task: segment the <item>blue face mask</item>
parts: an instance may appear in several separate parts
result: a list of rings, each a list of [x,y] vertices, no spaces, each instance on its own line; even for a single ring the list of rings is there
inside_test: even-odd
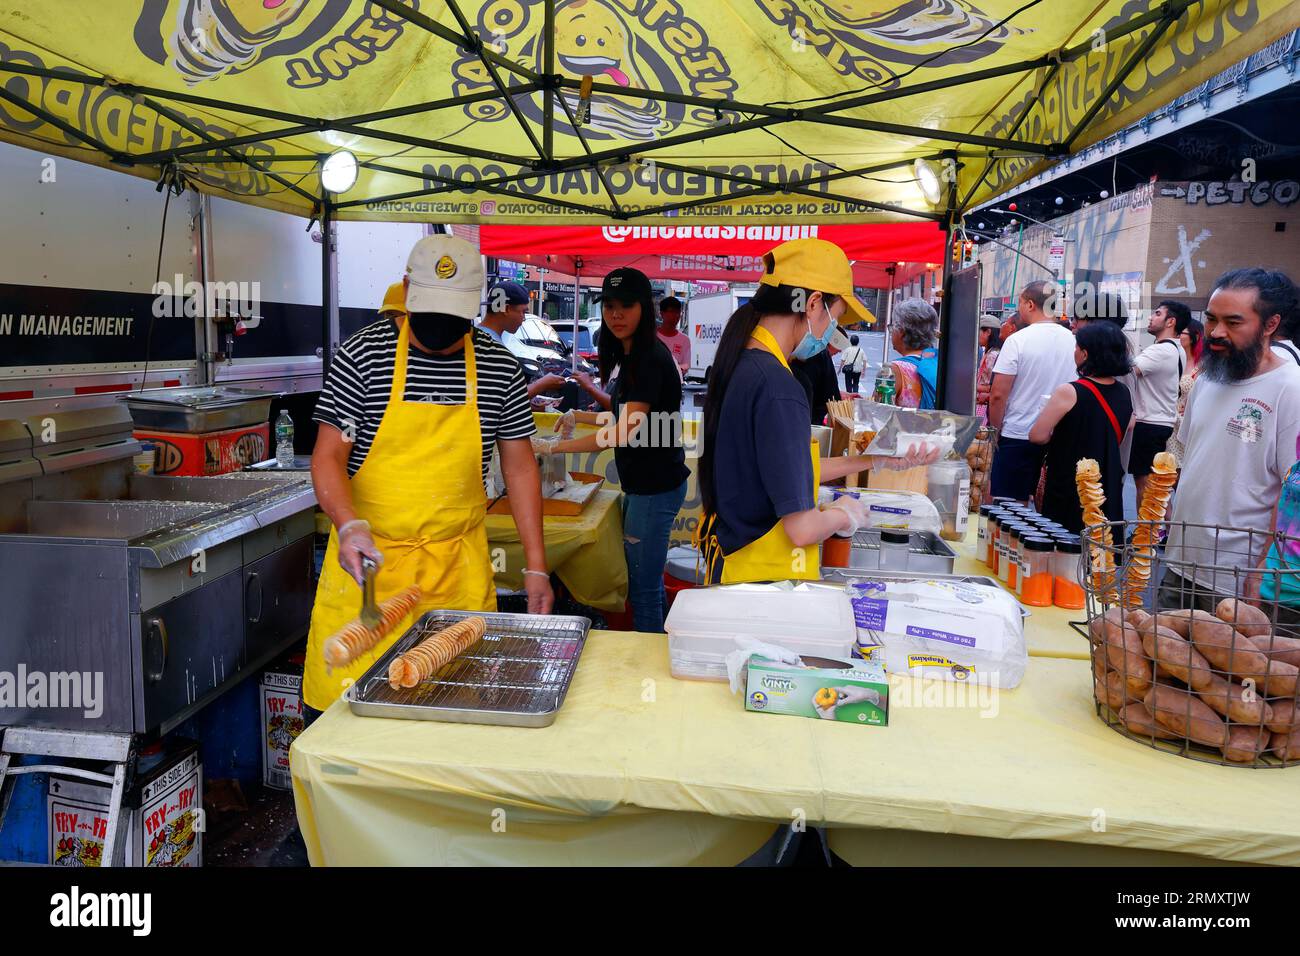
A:
[[[805,361],[813,357],[826,349],[834,335],[836,323],[823,299],[823,306],[829,320],[825,331],[820,338],[813,335],[809,329],[793,351],[792,356],[796,360]]]

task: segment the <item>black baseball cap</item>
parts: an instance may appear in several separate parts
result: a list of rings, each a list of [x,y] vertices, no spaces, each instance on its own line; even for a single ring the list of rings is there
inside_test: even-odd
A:
[[[649,279],[639,269],[623,267],[612,271],[604,277],[600,293],[596,298],[598,302],[608,298],[626,304],[652,299],[653,295]]]
[[[527,305],[530,300],[529,294],[523,285],[514,281],[503,281],[494,286],[488,297],[489,305],[500,301],[500,296],[504,296],[504,304],[508,306]]]

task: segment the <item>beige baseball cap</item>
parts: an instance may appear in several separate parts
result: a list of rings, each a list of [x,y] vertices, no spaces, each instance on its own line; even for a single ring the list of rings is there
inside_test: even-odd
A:
[[[467,240],[447,235],[431,235],[423,238],[416,243],[409,256],[406,271],[408,286],[406,293],[406,309],[408,313],[437,312],[473,320],[479,315],[484,275],[479,249]]]

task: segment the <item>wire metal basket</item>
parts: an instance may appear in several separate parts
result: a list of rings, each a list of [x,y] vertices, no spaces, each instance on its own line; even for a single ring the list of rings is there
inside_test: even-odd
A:
[[[1084,584],[1096,706],[1099,717],[1118,733],[1168,753],[1225,766],[1282,768],[1300,764],[1300,538],[1280,533],[1183,522],[1128,521],[1091,525],[1082,533],[1081,578]]]

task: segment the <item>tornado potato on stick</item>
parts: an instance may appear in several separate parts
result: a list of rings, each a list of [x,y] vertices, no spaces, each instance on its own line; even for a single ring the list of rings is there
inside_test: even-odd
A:
[[[358,620],[352,621],[339,631],[327,638],[322,647],[324,659],[329,667],[341,667],[352,663],[369,651],[402,620],[406,617],[419,602],[422,594],[419,587],[411,586],[379,604],[381,622],[373,628],[368,628]]]
[[[1079,460],[1076,467],[1076,485],[1082,509],[1082,516],[1085,533],[1096,546],[1091,561],[1091,571],[1094,587],[1101,596],[1103,604],[1111,605],[1120,603],[1114,582],[1113,542],[1110,527],[1103,510],[1105,499],[1102,489],[1099,465],[1095,459],[1085,458]]]
[[[479,616],[471,616],[442,629],[424,640],[392,661],[389,668],[389,684],[393,689],[414,687],[433,676],[440,669],[479,641],[486,634],[486,620]]]
[[[1139,523],[1133,532],[1132,551],[1125,587],[1126,607],[1135,608],[1142,606],[1144,592],[1149,580],[1155,545],[1158,537],[1155,523],[1164,520],[1177,477],[1178,460],[1170,452],[1160,452],[1154,456],[1153,464],[1139,508]]]

